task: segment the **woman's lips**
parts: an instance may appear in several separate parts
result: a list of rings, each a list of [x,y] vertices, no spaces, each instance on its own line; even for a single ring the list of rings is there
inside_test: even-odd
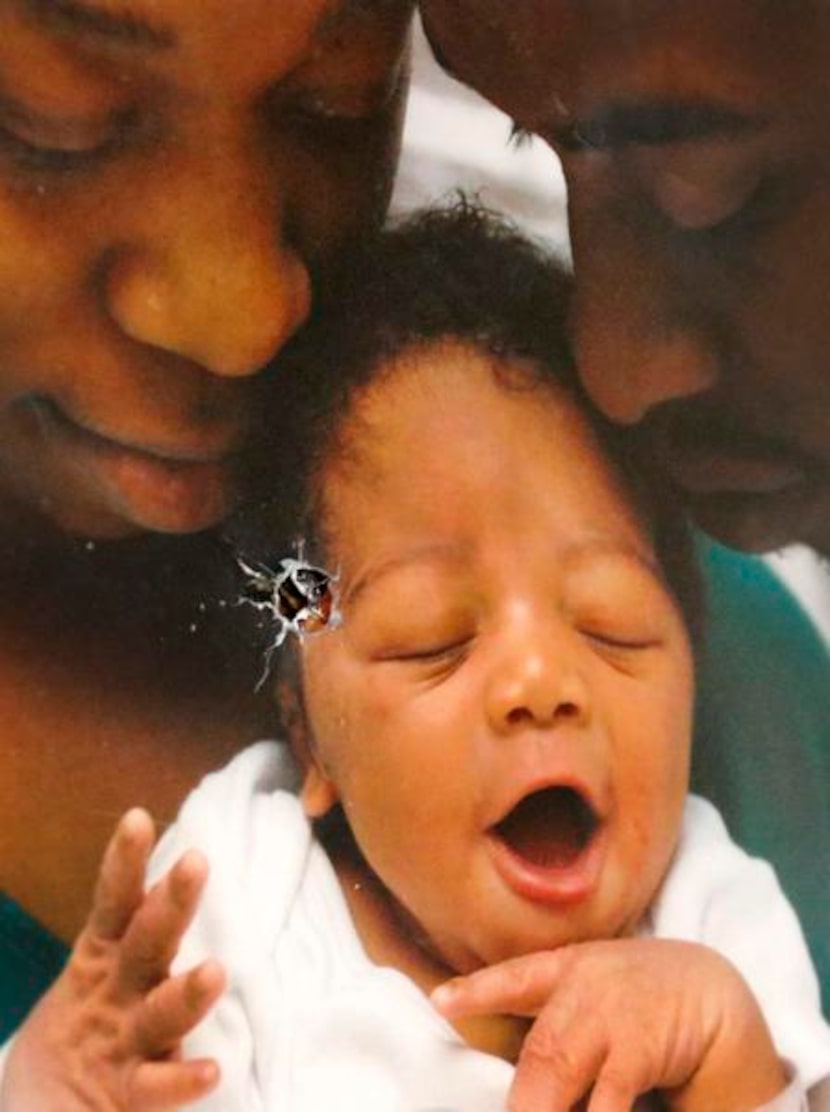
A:
[[[29,401],[47,452],[57,449],[71,467],[81,472],[85,480],[103,489],[110,508],[144,527],[167,532],[192,532],[214,525],[225,516],[231,507],[233,491],[233,458],[230,452],[223,456],[209,448],[172,450],[166,447],[160,451],[111,438],[74,420],[50,400],[37,398]]]
[[[553,904],[571,904],[585,899],[596,888],[604,857],[604,825],[595,808],[584,793],[570,786],[549,786],[526,795],[497,823],[487,829],[488,844],[495,866],[503,881],[519,895],[532,901]]]

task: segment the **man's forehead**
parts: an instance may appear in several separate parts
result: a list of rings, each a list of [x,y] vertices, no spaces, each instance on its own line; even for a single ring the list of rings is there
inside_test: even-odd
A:
[[[772,95],[796,73],[819,72],[830,51],[830,0],[732,0],[725,5],[719,0],[561,0],[422,0],[426,30],[440,60],[460,79],[476,88],[526,125],[558,111],[557,103],[618,95],[635,98],[655,90],[662,95],[708,95],[750,100],[760,94]],[[792,18],[796,7],[804,18]]]
[[[830,0],[730,0],[726,6],[719,0],[694,0],[690,3],[679,3],[675,0],[519,0],[421,0],[426,18],[440,40],[441,28],[477,28],[481,42],[496,33],[505,50],[515,53],[553,55],[618,37],[625,40],[662,35],[667,37],[682,36],[692,25],[714,37],[730,38],[738,27],[754,26],[763,29],[794,27],[793,20],[826,23],[830,14]]]

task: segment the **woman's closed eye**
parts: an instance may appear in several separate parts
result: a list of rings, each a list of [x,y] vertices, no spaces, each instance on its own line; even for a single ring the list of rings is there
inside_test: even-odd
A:
[[[74,123],[63,126],[54,125],[20,124],[0,118],[0,156],[4,156],[19,169],[33,173],[60,174],[91,168],[115,154],[123,144],[126,134],[135,125],[131,114],[124,113],[116,122],[110,122],[106,126],[80,127]]]
[[[388,112],[393,87],[378,89],[356,85],[343,87],[294,90],[272,98],[267,105],[268,119],[277,127],[287,127],[299,137],[310,141],[341,142],[356,141],[373,133]]]
[[[79,168],[101,157],[107,146],[106,144],[84,149],[39,145],[22,138],[6,128],[0,128],[0,150],[11,157],[21,168],[38,172],[62,173]]]

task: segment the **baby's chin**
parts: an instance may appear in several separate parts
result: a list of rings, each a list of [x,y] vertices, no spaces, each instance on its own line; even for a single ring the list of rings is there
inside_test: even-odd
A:
[[[505,1015],[486,1015],[480,1016],[463,1017],[452,1020],[452,1024],[467,1045],[487,1054],[500,1058],[512,1064],[517,1062],[526,1036],[532,1024],[532,1020],[524,1017]]]

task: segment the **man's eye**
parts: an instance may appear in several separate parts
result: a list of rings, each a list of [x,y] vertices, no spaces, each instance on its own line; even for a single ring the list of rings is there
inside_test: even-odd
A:
[[[530,145],[535,138],[534,133],[517,122],[513,121],[510,126],[508,141],[508,145],[514,149],[518,150]]]
[[[707,227],[699,229],[697,235],[724,240],[734,239],[737,243],[745,238],[749,239],[762,232],[777,225],[784,215],[788,206],[788,195],[792,193],[781,183],[766,179],[757,185],[753,193],[736,209],[721,219],[713,222]]]

